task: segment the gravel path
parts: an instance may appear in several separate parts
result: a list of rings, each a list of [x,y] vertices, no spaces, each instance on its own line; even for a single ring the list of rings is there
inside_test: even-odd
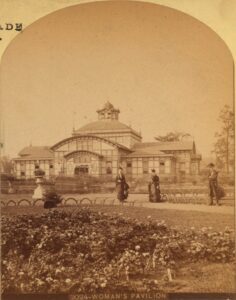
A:
[[[148,195],[140,194],[130,194],[128,200],[124,205],[133,205],[139,207],[143,207],[157,209],[166,209],[177,210],[194,211],[214,213],[218,213],[234,215],[235,213],[235,207],[233,206],[217,206],[215,205],[211,206],[203,204],[195,204],[187,203],[189,204],[179,203],[170,203],[166,202],[158,203],[150,203],[148,200]],[[65,195],[65,197],[69,197],[70,196],[77,199],[83,198],[96,199],[100,199],[105,198],[110,199],[116,199],[116,194],[112,193],[114,194],[94,194],[72,195]],[[115,200],[114,205],[120,205],[119,201]],[[207,204],[207,199],[206,202]]]
[[[226,206],[224,205],[220,206],[212,205],[214,206],[209,206],[205,204],[177,203],[161,202],[163,203],[150,203],[148,200],[148,195],[144,194],[130,194],[127,203],[123,204],[125,206],[144,207],[154,209],[167,209],[174,210],[193,211],[211,213],[216,213],[234,215],[236,211],[235,210],[235,206]],[[69,197],[77,199],[81,199],[86,198],[90,199],[94,201],[96,198],[96,204],[101,204],[110,205],[108,204],[117,205],[121,205],[117,199],[115,192],[110,194],[67,194],[62,196],[65,198],[69,198]],[[33,196],[29,195],[20,194],[16,195],[13,195],[1,195],[1,200],[5,201],[9,201],[10,199],[17,200],[23,199],[23,198],[31,200]],[[73,202],[66,203],[72,205]],[[106,199],[104,203],[102,202]],[[205,202],[207,203],[207,198]]]

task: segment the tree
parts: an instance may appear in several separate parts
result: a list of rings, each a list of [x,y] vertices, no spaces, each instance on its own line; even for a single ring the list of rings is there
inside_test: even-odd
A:
[[[215,153],[216,157],[216,163],[219,168],[221,168],[225,167],[226,172],[229,173],[230,171],[230,165],[234,165],[234,114],[233,112],[228,105],[225,105],[221,111],[220,110],[219,119],[220,123],[221,121],[222,126],[221,131],[215,133],[216,141],[214,145],[214,150],[211,152]]]
[[[183,138],[187,137],[191,137],[191,135],[187,133],[180,132],[176,132],[176,131],[174,132],[170,132],[163,136],[159,136],[155,137],[156,140],[160,142],[167,142],[182,141],[183,139]]]
[[[0,160],[0,167],[1,173],[12,174],[14,169],[13,163],[11,159],[10,158],[6,156],[2,156]]]

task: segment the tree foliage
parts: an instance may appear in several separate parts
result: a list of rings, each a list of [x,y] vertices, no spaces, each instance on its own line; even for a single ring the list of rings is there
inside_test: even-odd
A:
[[[0,160],[0,167],[1,173],[12,174],[14,169],[13,163],[11,159],[7,156],[2,156]]]
[[[230,165],[234,166],[234,125],[234,113],[228,105],[225,105],[221,111],[220,110],[219,118],[219,122],[220,120],[222,126],[220,131],[215,133],[216,141],[214,144],[214,148],[212,152],[215,153],[216,157],[216,163],[218,168],[220,168],[224,169],[228,174],[230,171]]]
[[[176,132],[170,132],[165,135],[161,136],[160,135],[154,138],[158,141],[161,142],[170,142],[181,141],[185,138],[188,138],[192,136],[188,133],[180,132],[174,131]]]

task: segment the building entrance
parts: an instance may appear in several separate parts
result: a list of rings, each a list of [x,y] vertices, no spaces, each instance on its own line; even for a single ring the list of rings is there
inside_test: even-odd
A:
[[[74,174],[77,175],[85,175],[89,173],[89,169],[88,165],[79,165],[81,166],[76,166],[74,170]]]

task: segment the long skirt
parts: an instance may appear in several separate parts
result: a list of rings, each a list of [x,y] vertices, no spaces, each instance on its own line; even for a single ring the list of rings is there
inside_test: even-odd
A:
[[[121,201],[123,201],[127,198],[125,192],[125,188],[124,184],[117,184],[116,188],[117,192],[117,199]]]
[[[160,202],[160,189],[153,184],[149,184],[149,201],[152,202]]]

